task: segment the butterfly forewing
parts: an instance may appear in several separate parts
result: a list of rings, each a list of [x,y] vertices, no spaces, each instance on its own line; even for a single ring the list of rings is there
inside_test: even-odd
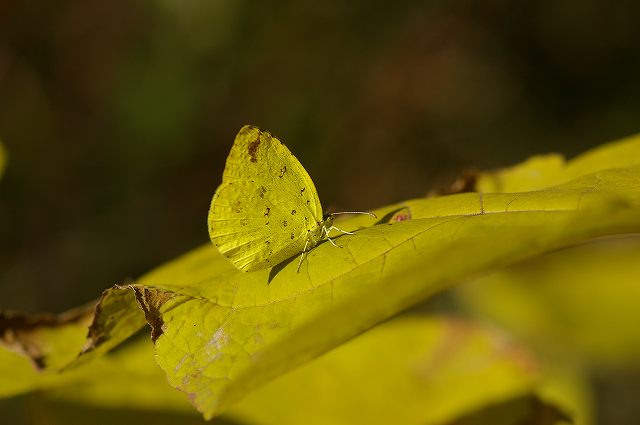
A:
[[[239,131],[227,160],[222,182],[214,195],[208,217],[209,232],[212,243],[238,268],[244,271],[252,271],[273,266],[288,258],[301,252],[305,247],[308,231],[316,229],[322,218],[322,210],[316,190],[311,179],[300,163],[280,141],[269,133],[254,126],[245,126]]]

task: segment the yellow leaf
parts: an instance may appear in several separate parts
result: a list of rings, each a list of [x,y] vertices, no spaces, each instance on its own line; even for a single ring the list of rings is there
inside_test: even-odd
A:
[[[634,135],[618,141],[598,147],[579,156],[570,161],[566,162],[563,156],[558,154],[541,155],[535,156],[520,164],[497,171],[481,173],[475,188],[481,192],[517,192],[530,191],[565,183],[571,180],[602,170],[614,168],[627,168],[640,165],[640,135]]]
[[[103,294],[89,330],[89,338],[79,359],[66,366],[65,371],[79,369],[118,345],[140,328],[144,318],[152,329],[156,361],[165,373],[170,385],[186,393],[193,404],[208,418],[219,414],[267,382],[335,348],[380,323],[454,285],[549,252],[605,236],[640,232],[640,166],[630,164],[629,154],[639,147],[639,138],[598,150],[560,168],[551,166],[543,169],[543,180],[518,182],[519,192],[471,193],[436,198],[412,200],[378,209],[379,222],[372,226],[359,217],[344,220],[337,225],[346,231],[360,230],[355,234],[335,238],[342,249],[323,243],[314,248],[298,274],[295,257],[273,268],[244,274],[232,266],[212,245],[202,247],[140,278],[135,284],[115,287]],[[607,158],[599,169],[597,158]]]

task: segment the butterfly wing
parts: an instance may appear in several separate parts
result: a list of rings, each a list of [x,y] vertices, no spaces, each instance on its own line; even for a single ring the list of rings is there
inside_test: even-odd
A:
[[[316,229],[322,218],[322,210],[317,192],[311,179],[301,164],[279,140],[268,132],[253,126],[245,126],[239,131],[227,160],[221,184],[214,194],[208,216],[209,235],[212,242],[236,267],[244,271],[252,271],[273,266],[288,258],[301,252],[304,248],[308,231]]]

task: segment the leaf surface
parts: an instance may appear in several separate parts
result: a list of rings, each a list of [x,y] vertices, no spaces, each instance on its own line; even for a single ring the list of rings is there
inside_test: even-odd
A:
[[[230,416],[243,422],[265,425],[310,424],[327,424],[344,425],[360,423],[375,424],[446,424],[488,406],[498,404],[533,393],[538,376],[538,369],[535,361],[527,351],[509,341],[505,334],[461,320],[445,317],[407,316],[385,323],[323,356],[283,376],[252,393],[229,412]],[[483,385],[469,385],[472,381]]]
[[[627,168],[640,165],[640,135],[634,135],[596,148],[580,155],[570,161],[566,161],[562,155],[556,154],[538,155],[530,158],[520,164],[495,171],[481,173],[476,185],[476,190],[483,192],[519,192],[536,190],[562,184],[577,178],[606,169],[615,168]]]
[[[477,315],[492,320],[540,350],[549,359],[562,359],[594,366],[614,368],[635,366],[640,355],[640,335],[637,325],[640,321],[640,260],[640,239],[636,234],[623,237],[613,237],[547,254],[498,272],[485,276],[458,288],[457,295],[464,304]]]
[[[272,278],[267,271],[245,274],[232,269],[190,285],[172,285],[160,275],[145,278],[142,282],[155,288],[153,293],[143,293],[148,323],[155,324],[157,361],[165,371],[172,385],[188,393],[195,405],[208,417],[222,410],[268,380],[323,353],[452,284],[543,252],[601,236],[640,230],[639,197],[640,169],[604,171],[546,191],[511,194],[485,194],[481,203],[477,194],[465,194],[431,200],[415,200],[377,212],[381,217],[399,207],[410,208],[413,219],[399,223],[379,225],[363,229],[353,236],[339,238],[342,251],[325,243],[311,252],[299,275],[295,273],[295,264],[288,264]],[[209,257],[210,265],[221,261],[216,251],[204,249],[197,254]],[[351,231],[354,222],[344,221],[344,226]]]
[[[511,341],[502,331],[447,316],[420,316],[412,315],[398,318],[384,324],[260,388],[241,401],[224,416],[234,423],[259,425],[280,424],[384,424],[393,423],[412,424],[487,423],[487,417],[513,417],[520,420],[507,423],[521,423],[526,416],[531,424],[547,424],[536,419],[539,413],[553,408],[551,404],[532,401],[539,378],[539,367],[529,351]],[[47,398],[56,401],[116,410],[141,409],[186,413],[190,407],[182,394],[166,385],[165,375],[151,360],[153,354],[152,343],[139,339],[93,365],[94,379],[74,383],[48,393]],[[483,385],[468,385],[479,381]]]
[[[247,273],[239,272],[210,245],[206,245],[140,278],[135,284],[115,287],[106,291],[97,306],[81,356],[64,370],[72,371],[120,344],[147,322],[151,327],[156,359],[172,386],[186,393],[193,404],[208,418],[221,413],[255,389],[286,372],[313,359],[450,286],[560,248],[580,244],[602,236],[640,232],[640,168],[628,156],[638,150],[639,138],[602,148],[559,167],[534,167],[545,179],[517,181],[511,186],[519,192],[504,193],[509,186],[494,187],[495,193],[466,193],[435,198],[412,200],[376,210],[380,219],[376,224],[363,217],[350,218],[337,224],[342,229],[356,231],[356,235],[335,237],[342,250],[324,242],[311,251],[297,274],[295,258],[273,269]]]

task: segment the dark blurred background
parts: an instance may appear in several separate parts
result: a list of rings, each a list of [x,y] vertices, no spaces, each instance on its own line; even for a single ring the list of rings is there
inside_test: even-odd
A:
[[[96,298],[102,289],[136,276],[205,242],[207,210],[236,131],[247,122],[276,133],[304,164],[315,182],[325,207],[367,209],[427,193],[430,189],[447,184],[468,167],[489,168],[512,164],[536,153],[559,152],[570,157],[599,144],[640,131],[640,3],[634,0],[442,1],[297,1],[271,2],[182,0],[134,1],[62,0],[52,1],[0,0],[0,133],[9,154],[8,168],[0,183],[0,307],[30,311],[60,311]]]

